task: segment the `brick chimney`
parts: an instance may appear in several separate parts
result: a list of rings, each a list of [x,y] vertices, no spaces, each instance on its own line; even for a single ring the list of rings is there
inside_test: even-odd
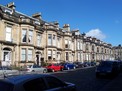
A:
[[[7,7],[13,10],[15,10],[15,6],[16,7],[14,3],[15,2],[11,2],[7,4]]]
[[[32,17],[38,19],[42,19],[41,14],[42,13],[36,13],[32,15]]]
[[[63,30],[68,31],[70,31],[70,25],[68,24],[64,24],[63,29]]]
[[[55,21],[54,24],[57,28],[59,28],[59,24],[58,21]]]

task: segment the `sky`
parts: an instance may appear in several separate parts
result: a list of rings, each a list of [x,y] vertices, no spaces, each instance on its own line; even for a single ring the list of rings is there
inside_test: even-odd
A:
[[[29,16],[33,16],[31,15],[38,12],[40,12],[42,16],[42,19],[48,22],[58,21],[61,28],[62,28],[64,24],[69,24],[71,29],[72,30],[79,29],[80,31],[80,33],[86,33],[86,36],[90,36],[95,37],[106,43],[109,43],[113,45],[111,46],[118,46],[120,43],[122,46],[122,0],[0,0],[0,4],[5,5],[6,5],[11,2],[14,2],[16,7],[16,10],[25,14]]]

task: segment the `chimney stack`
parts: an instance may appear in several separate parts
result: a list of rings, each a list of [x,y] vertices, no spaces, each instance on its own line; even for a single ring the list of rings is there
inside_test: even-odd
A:
[[[42,13],[36,13],[32,15],[32,17],[38,19],[42,19],[41,14]]]
[[[54,25],[56,25],[57,28],[59,28],[59,24],[57,20],[56,22],[55,20]]]
[[[64,24],[63,29],[66,31],[70,31],[70,25],[68,24]]]
[[[15,2],[10,2],[12,3],[8,3],[7,6],[9,8],[13,10],[15,10],[15,6],[16,7],[14,3]]]

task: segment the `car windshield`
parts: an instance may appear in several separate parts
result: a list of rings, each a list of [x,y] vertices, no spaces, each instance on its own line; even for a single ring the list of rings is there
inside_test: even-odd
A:
[[[112,62],[101,62],[99,66],[106,67],[111,67],[112,66]]]
[[[13,91],[13,89],[14,85],[9,83],[4,82],[0,82],[0,91]]]
[[[48,66],[52,66],[52,64],[48,64]]]

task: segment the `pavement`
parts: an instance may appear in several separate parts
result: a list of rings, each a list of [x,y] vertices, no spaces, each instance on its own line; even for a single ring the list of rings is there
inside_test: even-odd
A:
[[[109,83],[106,85],[100,90],[98,91],[122,91],[122,74],[121,72],[118,76]]]

